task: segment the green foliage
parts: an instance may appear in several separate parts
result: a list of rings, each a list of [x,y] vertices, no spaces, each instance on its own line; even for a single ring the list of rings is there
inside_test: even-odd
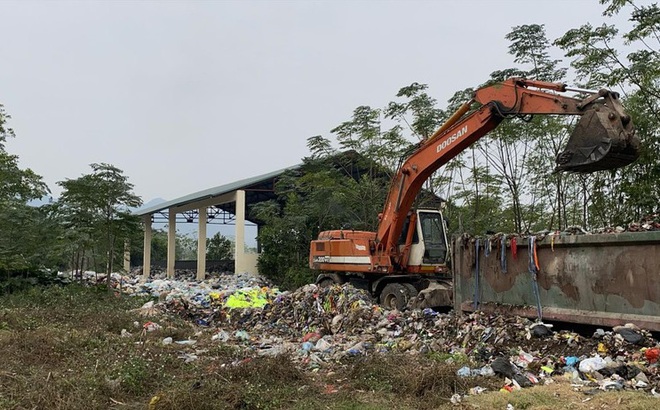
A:
[[[14,137],[14,131],[6,125],[10,117],[0,104],[0,265],[0,272],[10,276],[15,273],[21,277],[25,277],[26,272],[37,272],[45,267],[52,267],[58,264],[57,258],[53,256],[52,249],[56,247],[56,241],[59,230],[57,224],[47,209],[36,209],[27,205],[27,201],[40,198],[49,192],[47,186],[43,183],[42,178],[29,169],[21,169],[18,164],[18,157],[7,152],[5,146],[6,139]]]
[[[149,370],[149,363],[144,358],[138,357],[133,357],[128,360],[123,362],[117,376],[120,381],[122,388],[128,392],[134,394],[141,394],[144,390],[151,373]]]
[[[233,255],[232,248],[233,246],[232,241],[222,235],[219,232],[207,240],[206,248],[207,254],[207,258],[211,260],[224,260],[233,259]]]
[[[151,256],[152,260],[157,261],[163,261],[167,259],[167,253],[168,245],[167,232],[162,230],[155,230],[152,232],[151,251]]]
[[[1,182],[0,187],[0,209],[18,204],[24,204],[28,200],[40,198],[48,192],[48,187],[42,182],[42,178],[29,169],[20,169],[18,165],[18,156],[7,153],[5,149],[5,143],[7,139],[15,136],[13,130],[7,126],[7,121],[11,118],[5,111],[3,105],[0,104],[0,180]]]
[[[378,174],[379,166],[352,152],[330,156],[305,159],[302,168],[282,176],[276,184],[275,191],[278,195],[279,200],[256,204],[254,210],[258,217],[266,223],[259,231],[259,239],[262,249],[258,264],[261,272],[284,288],[293,288],[313,281],[317,273],[308,268],[309,245],[311,240],[316,238],[321,231],[332,229],[374,230],[376,226],[378,213],[381,210],[389,180],[389,174],[384,171]]]
[[[177,233],[175,241],[175,251],[178,259],[187,260],[195,260],[197,257],[197,239],[191,236]]]
[[[535,79],[543,81],[558,81],[563,80],[568,69],[559,67],[560,60],[550,58],[549,48],[550,42],[546,37],[544,25],[533,24],[514,27],[511,32],[504,37],[511,42],[509,49],[509,53],[514,56],[514,62],[523,65],[523,70],[518,68],[510,69],[506,78],[514,76],[521,76]]]
[[[591,224],[602,225],[620,224],[632,219],[636,219],[658,210],[660,170],[658,158],[660,143],[660,106],[658,102],[660,95],[660,9],[657,4],[639,6],[632,1],[602,0],[601,3],[607,5],[604,15],[610,16],[629,10],[632,24],[631,30],[622,34],[616,26],[604,24],[597,26],[589,24],[570,30],[555,42],[572,60],[571,65],[587,87],[599,87],[605,85],[623,90],[626,107],[633,120],[642,143],[641,155],[637,161],[624,169],[611,173],[595,174],[590,187],[588,209]],[[613,46],[618,42],[622,42],[627,46],[619,50]]]
[[[113,270],[114,264],[119,262],[123,254],[124,240],[135,235],[141,230],[139,218],[129,211],[129,207],[136,207],[142,204],[142,200],[132,192],[133,187],[120,169],[108,164],[91,164],[92,172],[75,179],[68,179],[57,183],[64,189],[58,204],[58,211],[64,221],[73,262],[72,268],[84,269],[85,255],[91,255],[95,269],[104,271],[109,275]]]

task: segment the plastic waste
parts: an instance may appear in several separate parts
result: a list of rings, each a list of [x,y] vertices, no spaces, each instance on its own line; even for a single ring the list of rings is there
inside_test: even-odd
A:
[[[552,335],[552,325],[548,325],[541,323],[534,323],[530,328],[531,333],[534,337],[541,338],[547,337]]]
[[[456,393],[451,396],[450,401],[452,404],[456,405],[462,402],[462,397],[461,395]]]
[[[605,368],[606,364],[605,360],[600,357],[591,357],[581,361],[578,368],[581,372],[585,373],[590,372],[594,372]]]
[[[572,383],[578,384],[582,384],[582,380],[578,371],[578,370],[571,366],[566,366],[561,370],[563,370],[564,376]]]
[[[334,316],[331,323],[331,330],[333,334],[334,334],[338,333],[341,329],[344,316],[341,314],[337,314],[339,315]]]
[[[148,407],[149,410],[155,410],[157,405],[158,404],[160,400],[160,396],[156,395],[157,396],[154,396],[150,399]]]
[[[470,395],[477,395],[481,394],[487,390],[486,388],[480,386],[476,386],[474,387],[469,389],[469,391],[468,391]]]
[[[351,355],[358,355],[363,353],[365,349],[364,344],[363,342],[360,342],[347,349],[347,353]]]
[[[316,342],[316,343],[314,350],[325,352],[329,350],[332,346],[329,342],[322,338]]]
[[[226,342],[229,340],[230,336],[226,331],[222,330],[219,331],[219,332],[212,336],[211,340],[213,341]]]
[[[310,332],[305,335],[302,340],[304,342],[308,342],[316,343],[321,337],[321,335],[319,333],[315,332]]]
[[[193,345],[197,343],[197,341],[196,340],[192,340],[189,339],[185,340],[175,341],[176,344],[183,345]]]
[[[250,336],[247,331],[243,330],[239,330],[234,333],[234,336],[236,339],[246,341],[250,339]]]
[[[146,322],[143,326],[144,329],[148,332],[150,332],[158,330],[162,328],[163,327],[154,322]]]
[[[619,390],[623,389],[623,385],[621,381],[619,380],[606,379],[599,382],[600,389],[607,391],[612,390]]]
[[[269,303],[269,296],[271,296],[266,288],[253,288],[251,289],[244,289],[238,290],[229,296],[224,304],[224,307],[233,309],[240,308],[262,308]]]
[[[495,375],[495,373],[492,368],[491,366],[487,365],[479,369],[479,375],[485,377],[491,377]]]
[[[150,309],[154,307],[154,301],[149,301],[142,305],[143,306],[139,309]]]
[[[617,326],[613,328],[614,332],[622,336],[624,340],[630,343],[634,344],[638,344],[642,341],[643,337],[635,326],[631,324],[627,324],[624,326]]]
[[[186,363],[189,363],[197,360],[198,358],[199,357],[195,354],[185,353],[178,355],[178,358],[184,359],[185,364]]]
[[[162,342],[163,345],[168,345],[173,343],[173,338],[171,337],[167,337],[163,339]]]
[[[521,368],[526,369],[529,364],[533,362],[534,358],[532,355],[522,350],[521,350],[519,354],[513,361],[517,366]]]
[[[424,308],[422,312],[424,316],[429,317],[434,317],[439,315],[439,313],[430,308]]]
[[[651,364],[658,362],[660,358],[660,348],[655,347],[657,348],[651,348],[647,349],[644,353],[644,355],[647,361]]]
[[[639,372],[634,378],[635,380],[640,381],[641,381],[648,384],[649,382],[648,378],[644,372]]]
[[[459,377],[467,377],[471,376],[471,371],[470,367],[466,366],[465,366],[458,369],[457,374]]]
[[[493,371],[497,374],[503,375],[508,378],[512,378],[516,371],[513,365],[507,358],[502,357],[498,357],[491,363],[491,367]]]
[[[565,364],[568,366],[573,367],[579,362],[579,358],[574,356],[568,356],[564,358]]]

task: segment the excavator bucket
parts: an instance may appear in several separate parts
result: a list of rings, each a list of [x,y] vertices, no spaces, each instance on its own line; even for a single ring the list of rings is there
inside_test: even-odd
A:
[[[608,170],[623,167],[633,162],[638,158],[640,143],[638,138],[635,134],[633,126],[629,116],[623,113],[617,100],[615,107],[600,104],[589,107],[581,117],[570,138],[564,151],[557,156],[555,172],[562,171],[589,173],[602,170]]]

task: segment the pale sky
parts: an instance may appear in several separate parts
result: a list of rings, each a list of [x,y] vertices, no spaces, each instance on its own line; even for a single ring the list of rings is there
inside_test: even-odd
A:
[[[158,197],[170,200],[190,193],[297,164],[307,155],[306,138],[317,134],[329,136],[329,130],[347,119],[358,105],[385,106],[400,88],[414,82],[429,83],[429,93],[439,101],[441,109],[455,91],[483,83],[493,71],[514,66],[505,36],[515,25],[544,24],[551,40],[587,22],[598,25],[605,21],[626,24],[626,14],[607,21],[597,0],[419,1],[240,1],[76,1],[0,1],[0,101],[13,118],[10,123],[18,136],[7,144],[8,151],[19,156],[21,167],[29,167],[42,176],[56,197],[61,193],[55,182],[90,172],[89,163],[107,162],[123,169],[145,202]]]

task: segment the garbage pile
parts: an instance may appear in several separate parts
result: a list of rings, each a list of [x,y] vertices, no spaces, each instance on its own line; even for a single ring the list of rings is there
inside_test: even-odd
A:
[[[165,312],[177,314],[202,326],[204,330],[197,338],[211,338],[208,342],[232,345],[259,355],[289,354],[302,366],[313,369],[331,366],[347,356],[379,354],[394,352],[435,355],[451,362],[467,364],[458,370],[459,377],[487,376],[503,378],[502,389],[508,391],[552,381],[555,376],[565,377],[588,392],[628,388],[660,392],[660,345],[650,333],[630,325],[607,330],[600,329],[592,336],[586,337],[568,330],[554,331],[551,325],[538,324],[524,318],[493,315],[478,312],[467,315],[441,314],[431,309],[398,311],[385,309],[375,303],[367,293],[347,285],[323,288],[310,284],[294,291],[281,293],[267,285],[220,291],[205,288],[197,293],[170,284],[171,290],[156,306]],[[153,296],[160,295],[165,282],[147,286]]]
[[[142,276],[133,274],[125,275],[113,272],[110,277],[110,286],[114,289],[128,295],[158,298],[161,301],[169,302],[173,300],[182,301],[186,306],[197,309],[210,307],[213,301],[223,299],[242,289],[268,288],[270,293],[280,293],[273,287],[271,282],[262,277],[246,273],[222,275],[214,275],[202,281],[197,281],[195,272],[176,271],[176,279],[167,279],[164,273],[152,276],[146,281]],[[106,283],[106,274],[91,271],[76,272],[71,279],[71,272],[58,272],[60,277],[89,284]],[[239,307],[248,307],[246,304]]]
[[[598,233],[611,233],[632,232],[649,231],[653,231],[660,230],[660,213],[654,213],[656,214],[651,214],[644,217],[639,221],[629,223],[626,227],[619,226],[612,228],[606,228],[602,230]]]
[[[199,307],[207,307],[211,305],[212,300],[221,298],[225,294],[232,293],[240,289],[257,288],[272,286],[270,282],[261,277],[245,273],[238,274],[214,276],[202,281],[195,280],[194,276],[188,277],[178,277],[178,279],[169,279],[159,278],[146,281],[141,277],[129,276],[121,276],[117,281],[114,277],[111,285],[115,288],[121,287],[122,292],[130,295],[155,297],[162,301],[185,300],[189,305]]]
[[[612,226],[595,229],[591,232],[586,231],[580,227],[569,227],[562,231],[561,234],[576,235],[593,233],[594,234],[622,233],[625,232],[636,232],[655,231],[660,230],[660,213],[656,213],[654,214],[650,214],[643,217],[638,221],[634,221],[622,226]]]

